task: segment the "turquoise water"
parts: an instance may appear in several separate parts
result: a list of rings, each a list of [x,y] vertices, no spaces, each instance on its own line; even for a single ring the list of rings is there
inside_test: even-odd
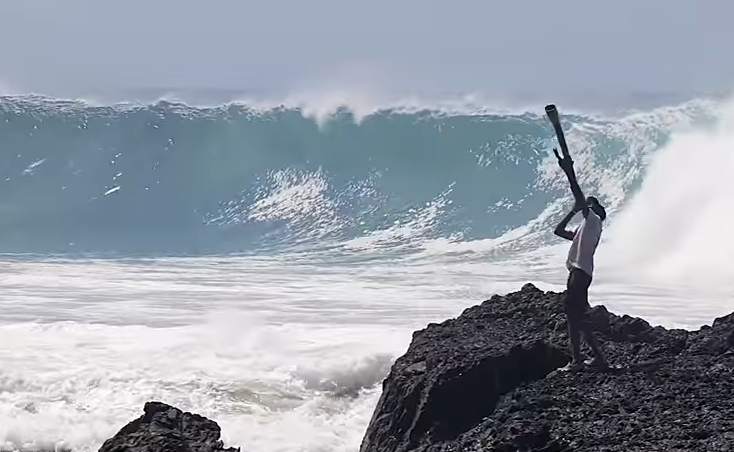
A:
[[[153,104],[96,106],[82,102],[25,96],[0,98],[0,251],[10,253],[124,255],[196,255],[256,252],[300,245],[320,248],[413,222],[423,222],[423,237],[471,240],[495,237],[534,220],[558,198],[568,194],[559,174],[546,170],[554,135],[545,118],[536,113],[498,114],[463,112],[380,110],[359,118],[344,107],[325,117],[312,117],[297,108],[258,109],[239,103],[206,108],[162,101]],[[638,119],[609,119],[570,115],[563,118],[583,176],[584,185],[615,210],[639,184],[643,158],[664,144],[676,122],[705,119],[709,113],[704,105],[689,104],[678,112],[683,117],[672,121],[660,114]],[[428,206],[437,211],[426,217]]]
[[[235,103],[206,107],[165,102],[105,105],[32,96],[0,97],[0,312],[0,450],[51,450],[57,445],[90,452],[139,414],[146,400],[161,400],[219,421],[225,441],[248,451],[355,452],[358,447],[392,361],[406,350],[413,331],[453,316],[496,293],[507,293],[530,281],[543,289],[562,290],[566,275],[564,262],[568,244],[551,234],[556,222],[573,203],[565,180],[552,155],[553,131],[539,111],[503,113],[486,108],[418,108],[314,110]],[[733,310],[734,270],[729,264],[734,245],[728,230],[734,159],[734,115],[726,102],[702,100],[608,117],[561,110],[582,187],[605,202],[609,213],[598,254],[590,301],[667,326],[695,327]]]

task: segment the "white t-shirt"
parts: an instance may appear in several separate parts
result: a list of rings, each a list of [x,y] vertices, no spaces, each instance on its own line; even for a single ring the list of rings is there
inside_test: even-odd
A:
[[[569,270],[575,267],[582,270],[590,276],[593,276],[594,262],[594,255],[601,236],[602,228],[602,220],[591,208],[587,216],[575,231],[573,240],[569,252],[566,265]]]

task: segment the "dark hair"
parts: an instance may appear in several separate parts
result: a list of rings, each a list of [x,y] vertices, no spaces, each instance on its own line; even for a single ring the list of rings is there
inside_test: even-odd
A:
[[[601,205],[596,197],[590,196],[587,198],[587,202],[590,206],[590,207],[600,218],[603,222],[606,218],[606,212],[605,208]]]
[[[606,211],[604,207],[599,204],[595,204],[592,208],[595,212],[600,218],[603,222],[606,218]]]

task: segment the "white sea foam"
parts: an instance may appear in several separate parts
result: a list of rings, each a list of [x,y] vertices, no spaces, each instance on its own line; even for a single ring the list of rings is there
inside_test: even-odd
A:
[[[564,257],[568,243],[553,240],[550,227],[569,199],[554,200],[529,222],[496,238],[480,240],[432,239],[426,235],[444,204],[441,195],[407,221],[318,252],[281,253],[274,257],[241,257],[129,260],[85,260],[15,259],[4,262],[0,310],[0,448],[32,449],[57,445],[92,451],[137,415],[147,400],[160,400],[210,417],[221,424],[226,442],[250,451],[356,451],[379,395],[380,384],[394,358],[404,352],[414,330],[459,314],[463,309],[496,293],[507,293],[531,281],[543,289],[562,289],[565,281]],[[593,119],[568,131],[583,182],[597,187],[610,204],[610,217],[599,250],[591,303],[603,303],[616,312],[642,316],[655,324],[694,328],[734,309],[732,276],[728,260],[734,248],[727,229],[734,123],[725,108],[716,127],[694,125],[685,107],[629,116],[616,123]],[[254,204],[238,213],[268,220],[300,220],[312,215],[324,234],[340,224],[324,194],[328,187],[318,173],[273,172],[271,190],[260,193]],[[597,159],[595,135],[599,133],[623,139],[629,144],[615,158],[641,161],[641,166],[629,169]],[[565,183],[550,156],[540,165],[540,186],[563,188]],[[678,130],[663,149],[655,150],[650,136],[660,124]],[[406,243],[418,254],[395,254]],[[631,199],[627,194],[640,179],[641,187]]]

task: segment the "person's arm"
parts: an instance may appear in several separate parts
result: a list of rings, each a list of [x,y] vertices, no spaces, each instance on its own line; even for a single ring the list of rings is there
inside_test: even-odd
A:
[[[566,227],[575,214],[579,211],[575,206],[570,212],[566,214],[563,219],[559,222],[554,231],[554,234],[562,238],[572,241],[574,237],[574,233],[566,229]]]
[[[575,200],[575,209],[582,211],[584,218],[587,218],[589,211],[589,207],[576,178],[573,162],[567,150],[563,146],[563,158],[558,152],[557,148],[553,148],[553,151],[558,161],[558,163],[568,178],[572,193]]]
[[[566,174],[569,181],[570,187],[575,200],[576,206],[580,208],[584,217],[587,218],[589,212],[589,208],[584,195],[577,181],[574,169],[571,162],[571,164],[563,168]]]

